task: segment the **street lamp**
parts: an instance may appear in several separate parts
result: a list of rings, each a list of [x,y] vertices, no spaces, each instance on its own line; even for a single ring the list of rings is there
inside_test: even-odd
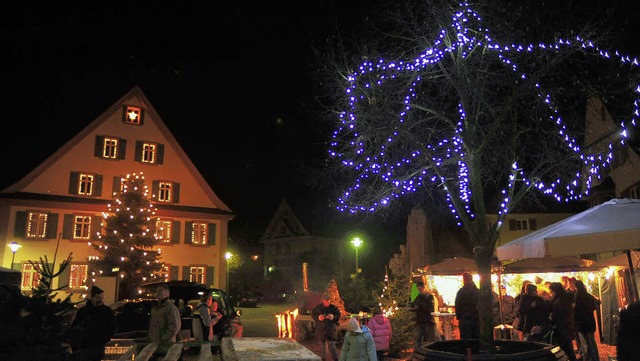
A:
[[[356,237],[351,242],[354,246],[356,251],[355,254],[355,261],[356,267],[354,277],[356,277],[360,272],[359,273],[358,261],[358,250],[360,246],[361,246],[363,242],[360,238]]]
[[[11,269],[13,269],[14,265],[15,255],[19,248],[23,247],[17,243],[14,241],[15,242],[11,242],[8,246],[11,250],[13,254],[12,256],[11,265]]]
[[[225,253],[226,265],[226,291],[228,294],[229,290],[229,261],[232,257],[233,256],[231,252],[227,252]]]

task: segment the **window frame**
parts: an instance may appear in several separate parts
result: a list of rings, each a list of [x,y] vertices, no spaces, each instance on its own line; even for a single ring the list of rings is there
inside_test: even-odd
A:
[[[26,291],[31,291],[33,288],[37,288],[39,284],[41,279],[41,275],[37,271],[35,266],[28,262],[23,262],[21,268],[21,290]],[[25,286],[25,282],[29,281],[30,285]]]
[[[167,203],[171,203],[173,198],[173,188],[174,182],[166,181],[159,181],[158,186],[158,193],[157,198],[159,202]]]
[[[201,245],[205,246],[208,245],[208,237],[209,231],[208,226],[208,222],[203,222],[193,221],[191,227],[192,227],[191,232],[191,243],[195,245]],[[197,238],[198,235],[201,238]]]
[[[189,280],[192,282],[196,282],[206,284],[206,270],[207,266],[205,265],[190,265],[189,268]],[[198,271],[201,270],[202,272],[201,274],[196,272],[194,274],[194,270]],[[200,280],[197,276],[201,276]]]
[[[119,138],[111,137],[104,137],[103,140],[103,146],[102,157],[108,159],[118,159],[118,154]]]
[[[139,107],[131,105],[126,105],[124,109],[123,118],[123,120],[125,124],[136,125],[142,125],[143,123],[143,111],[141,107]],[[134,120],[132,120],[131,113],[133,113],[137,115]]]
[[[142,142],[141,147],[141,153],[142,151],[141,158],[141,162],[144,163],[151,164],[155,164],[157,163],[158,155],[158,144],[149,142]],[[147,148],[152,148],[153,149],[149,149]]]
[[[89,263],[70,263],[69,266],[69,271],[68,288],[71,290],[77,290],[86,288],[86,284],[89,278]],[[75,267],[85,268],[78,270],[74,270],[74,266]],[[77,276],[80,280],[74,283],[74,280]],[[84,275],[76,275],[78,272],[82,274]]]
[[[527,219],[515,219],[515,231],[527,231],[530,229],[529,224],[529,220]]]
[[[77,194],[80,195],[90,196],[94,195],[96,176],[95,174],[88,173],[84,173],[80,172],[82,173],[78,173],[78,177]],[[84,188],[89,188],[88,190]]]
[[[171,233],[172,231],[172,226],[173,222],[172,220],[157,218],[156,220],[154,236],[161,241],[159,242],[163,244],[172,243]],[[163,234],[159,236],[160,232]],[[168,227],[166,226],[168,223]]]
[[[81,240],[83,241],[91,239],[91,228],[93,221],[93,215],[79,214],[73,214],[73,223],[72,240]],[[78,236],[78,229],[79,225],[81,227],[80,231],[83,235]],[[79,222],[79,218],[83,218],[85,222]]]
[[[48,222],[49,214],[45,212],[32,211],[28,211],[27,215],[27,219],[26,238],[35,239],[45,239],[47,235],[47,226]],[[38,229],[34,232],[32,232],[33,227]],[[38,218],[34,218],[35,215]]]

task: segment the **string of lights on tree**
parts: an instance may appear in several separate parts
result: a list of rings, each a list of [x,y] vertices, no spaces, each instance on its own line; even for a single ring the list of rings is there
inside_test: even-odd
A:
[[[150,231],[152,223],[155,219],[155,208],[149,197],[149,190],[145,183],[145,179],[142,173],[135,173],[127,175],[121,179],[121,191],[114,191],[114,203],[108,204],[108,212],[103,212],[102,234],[98,233],[99,241],[89,242],[89,246],[96,250],[99,255],[90,257],[90,261],[95,268],[91,277],[116,275],[120,277],[121,291],[124,287],[128,291],[141,283],[160,277],[158,273],[165,265],[160,261],[161,255],[161,248],[152,249],[159,244],[159,239]]]
[[[348,102],[348,108],[340,114],[340,125],[334,132],[329,154],[340,161],[343,166],[359,173],[352,185],[346,189],[338,199],[337,209],[342,212],[373,212],[406,194],[415,192],[427,183],[444,184],[445,167],[451,167],[451,161],[457,159],[458,200],[463,204],[468,215],[474,217],[470,204],[469,172],[466,162],[467,155],[462,151],[465,141],[461,135],[464,131],[466,112],[461,102],[458,106],[459,120],[449,136],[432,143],[422,145],[427,151],[409,150],[398,160],[392,162],[385,159],[399,133],[394,130],[390,130],[385,143],[372,150],[372,145],[360,139],[359,120],[357,113],[360,102],[367,103],[366,91],[390,82],[407,73],[414,74],[414,82],[407,87],[402,109],[397,114],[395,122],[399,125],[407,122],[407,115],[414,110],[411,103],[417,96],[416,87],[425,80],[420,74],[443,60],[448,53],[461,51],[463,58],[472,50],[478,47],[497,56],[500,61],[522,79],[528,79],[529,75],[511,59],[515,55],[535,52],[557,52],[578,48],[604,59],[620,62],[621,66],[638,67],[637,59],[620,53],[601,49],[591,41],[576,36],[574,40],[561,39],[554,43],[520,44],[501,44],[493,40],[479,15],[466,3],[461,3],[459,9],[452,17],[451,28],[441,30],[432,48],[427,49],[412,60],[404,61],[364,61],[348,79],[349,84],[345,91]],[[585,197],[596,180],[600,180],[614,158],[613,149],[617,142],[624,145],[631,131],[636,128],[640,111],[638,102],[639,84],[630,89],[634,94],[633,111],[619,123],[619,138],[611,141],[603,150],[582,149],[577,140],[571,136],[557,106],[539,82],[535,82],[532,90],[543,106],[547,108],[549,125],[556,127],[557,135],[568,150],[578,156],[587,172],[577,171],[571,179],[557,179],[545,182],[539,179],[529,179],[516,160],[512,165],[507,187],[502,190],[503,197],[500,214],[508,213],[513,189],[517,184],[531,186],[547,195],[551,195],[559,202],[567,202]],[[380,198],[358,202],[356,195],[368,192],[365,182],[372,182],[372,178],[390,185],[388,192]],[[435,168],[414,170],[411,176],[402,175],[415,163],[417,169],[423,157],[427,157]],[[459,219],[449,191],[445,188],[451,212]],[[452,33],[457,41],[447,46],[444,39]]]

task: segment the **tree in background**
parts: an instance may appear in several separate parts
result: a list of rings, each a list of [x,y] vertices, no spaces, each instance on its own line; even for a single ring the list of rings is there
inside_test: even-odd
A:
[[[592,185],[606,176],[615,157],[637,130],[637,59],[622,53],[602,49],[583,34],[572,33],[562,38],[555,34],[533,32],[536,27],[521,28],[512,19],[534,18],[536,13],[520,8],[514,14],[504,10],[508,7],[491,2],[473,5],[444,0],[425,2],[399,1],[397,6],[381,9],[377,30],[353,56],[340,44],[325,53],[334,57],[320,66],[328,73],[322,84],[328,86],[325,100],[334,111],[331,115],[337,125],[330,141],[329,184],[341,185],[335,208],[348,214],[370,213],[391,208],[398,199],[412,195],[422,195],[431,205],[445,204],[447,210],[466,231],[481,277],[481,335],[489,352],[493,352],[491,265],[499,233],[507,215],[525,205],[542,206],[541,196],[550,196],[561,204],[579,200],[588,195]],[[611,116],[620,127],[604,148],[583,143],[585,111],[593,98],[604,101],[606,109],[593,109],[603,116]],[[524,41],[529,32],[538,38]],[[496,215],[498,220],[490,222],[488,215]]]
[[[119,276],[118,299],[134,298],[136,287],[142,283],[161,277],[156,274],[163,266],[160,260],[161,256],[159,250],[152,250],[160,241],[152,232],[155,220],[155,210],[149,198],[149,190],[145,183],[142,173],[138,174],[134,173],[122,178],[121,183],[121,190],[115,194],[114,204],[109,204],[109,212],[104,214],[103,230],[99,241],[90,244],[100,255],[91,261],[93,275],[110,276]]]
[[[340,295],[338,288],[337,282],[333,279],[328,282],[327,287],[325,291],[330,297],[330,303],[334,305],[339,309],[341,316],[341,321],[347,317],[348,313],[345,308],[344,302]]]

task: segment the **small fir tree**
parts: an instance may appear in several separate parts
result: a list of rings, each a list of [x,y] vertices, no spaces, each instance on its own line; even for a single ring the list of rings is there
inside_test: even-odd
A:
[[[328,283],[327,287],[326,292],[330,297],[330,302],[338,308],[340,312],[341,317],[339,318],[342,320],[346,319],[348,313],[345,308],[344,303],[341,297],[339,292],[337,283],[335,279],[331,279]]]
[[[114,192],[115,204],[109,204],[109,212],[104,214],[106,224],[105,231],[101,236],[99,241],[91,245],[101,255],[91,262],[94,270],[94,275],[111,276],[119,276],[118,299],[134,297],[136,287],[142,283],[160,277],[153,273],[159,271],[163,266],[160,260],[160,251],[152,249],[160,242],[151,231],[152,222],[155,218],[155,211],[148,195],[148,188],[145,183],[142,173],[134,174],[121,178],[122,186],[120,192]]]

